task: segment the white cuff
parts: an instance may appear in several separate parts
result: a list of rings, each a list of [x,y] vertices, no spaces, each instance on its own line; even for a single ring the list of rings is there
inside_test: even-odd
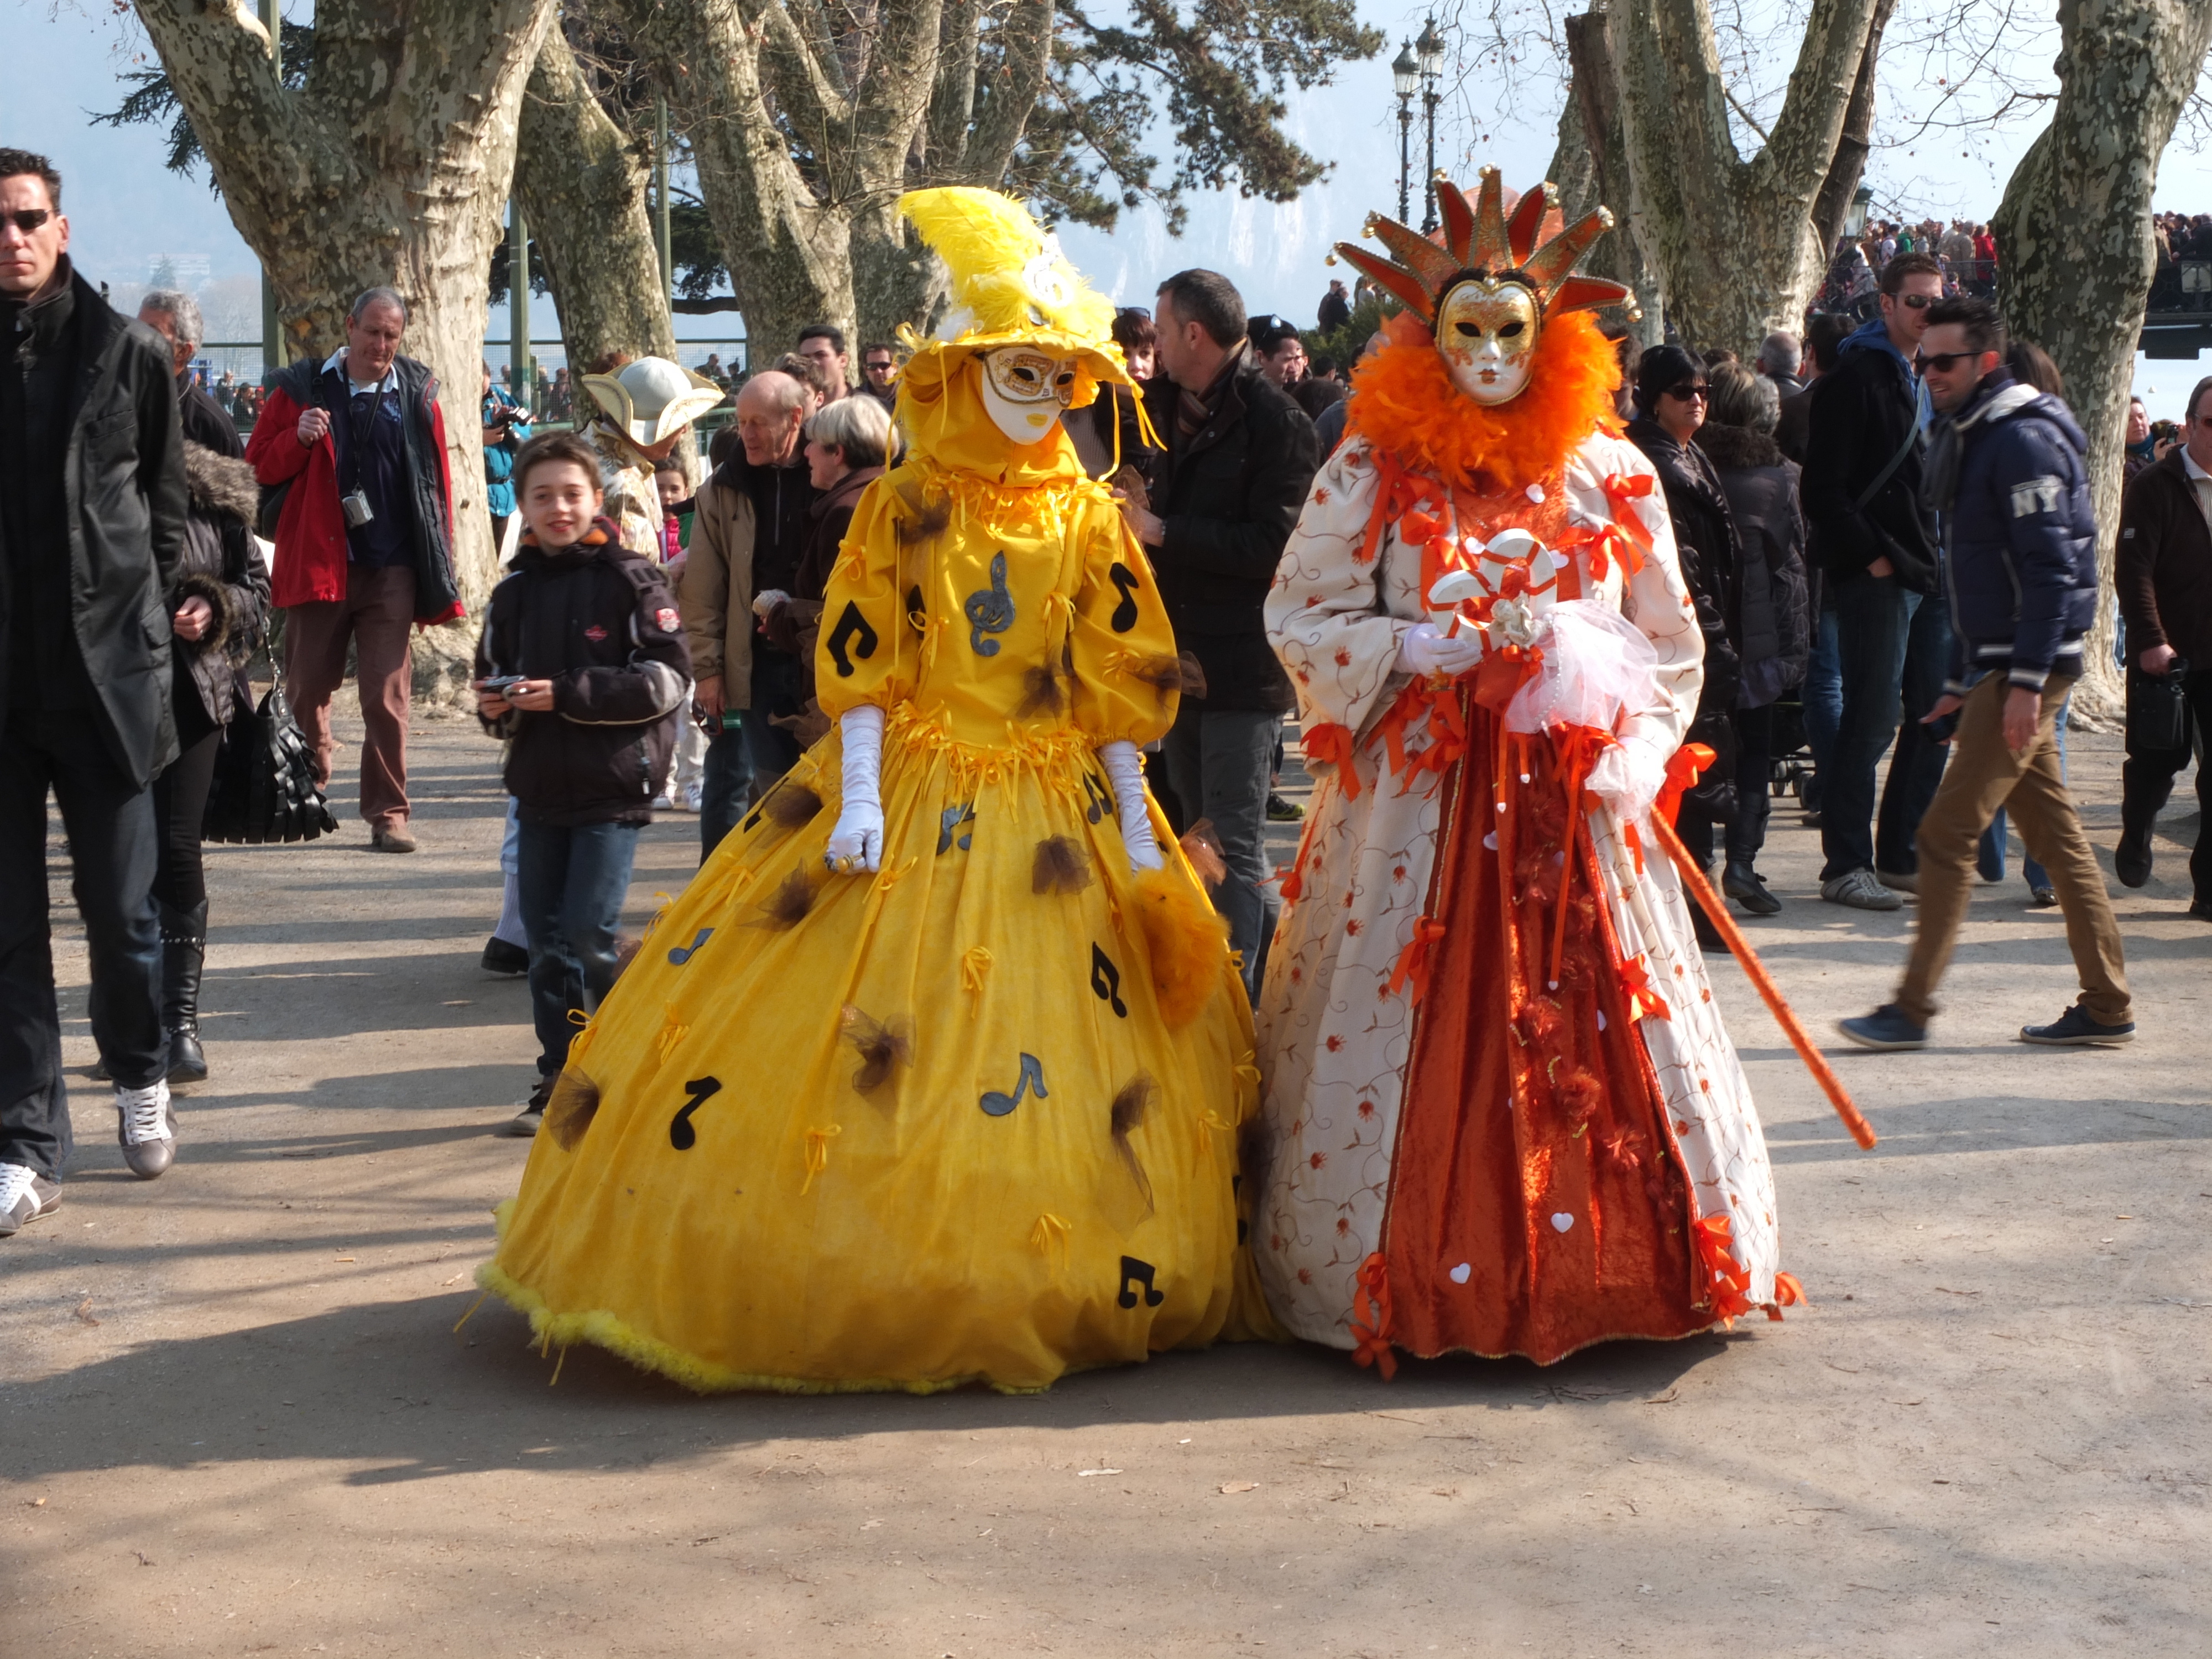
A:
[[[1132,741],[1118,740],[1102,745],[1097,753],[1109,780],[1116,805],[1119,821],[1132,871],[1162,868],[1164,862],[1151,824],[1140,755]]]

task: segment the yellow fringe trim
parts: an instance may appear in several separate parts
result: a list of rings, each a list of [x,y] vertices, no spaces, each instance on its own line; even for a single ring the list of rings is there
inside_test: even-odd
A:
[[[993,954],[987,947],[976,945],[965,951],[961,959],[962,991],[972,996],[971,1018],[979,1018],[986,977],[994,961]]]
[[[1046,1212],[1041,1214],[1032,1228],[1030,1243],[1046,1261],[1057,1278],[1065,1274],[1068,1265],[1071,1226],[1064,1218]]]
[[[1042,1395],[1048,1386],[1011,1386],[995,1383],[980,1372],[939,1379],[812,1379],[742,1372],[702,1359],[672,1345],[641,1333],[608,1311],[553,1314],[542,1297],[490,1262],[477,1269],[477,1282],[486,1292],[496,1294],[529,1319],[534,1340],[565,1346],[587,1340],[642,1368],[662,1375],[700,1394],[747,1391],[792,1394],[835,1394],[891,1392],[931,1395],[981,1382],[1006,1395]]]
[[[969,793],[982,784],[999,785],[1023,773],[1034,773],[1048,786],[1072,794],[1080,789],[1080,776],[1097,744],[1091,736],[1073,727],[1039,731],[1009,725],[1004,743],[975,744],[953,738],[945,714],[924,714],[909,703],[902,703],[890,712],[886,724],[885,744],[896,744],[915,758],[943,758],[950,773],[953,789]]]
[[[808,1128],[805,1132],[805,1159],[806,1176],[801,1189],[802,1196],[810,1191],[814,1181],[825,1170],[829,1158],[829,1142],[842,1134],[842,1127],[835,1124]]]

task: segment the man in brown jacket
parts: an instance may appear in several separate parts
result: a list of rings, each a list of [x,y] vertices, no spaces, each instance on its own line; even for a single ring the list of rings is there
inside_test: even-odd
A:
[[[695,675],[694,714],[709,734],[701,782],[700,813],[702,863],[746,811],[751,775],[743,729],[751,673],[750,568],[756,514],[750,497],[716,471],[695,491],[692,534],[677,592]],[[733,606],[738,625],[729,626]]]
[[[2123,773],[2122,834],[2115,853],[2115,873],[2130,888],[2144,885],[2153,870],[2152,833],[2158,813],[2169,798],[2174,776],[2191,760],[2194,742],[2212,721],[2212,376],[2194,386],[2184,428],[2185,441],[2138,475],[2124,494],[2114,583],[2126,627],[2129,684],[2127,754]],[[2188,914],[2212,921],[2212,842],[2201,827],[2190,864],[2194,897]],[[2212,816],[2212,772],[2199,763],[2197,787],[2201,812]],[[2179,720],[2171,719],[2172,681],[2179,675],[2183,707]],[[2168,718],[2155,720],[2162,702]]]

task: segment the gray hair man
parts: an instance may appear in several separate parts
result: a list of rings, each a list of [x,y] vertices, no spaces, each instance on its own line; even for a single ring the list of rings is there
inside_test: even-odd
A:
[[[140,300],[137,319],[155,330],[169,344],[184,438],[233,459],[243,455],[243,447],[233,420],[191,370],[205,336],[201,308],[191,296],[178,290],[151,289]]]
[[[1791,397],[1804,387],[1800,375],[1802,349],[1799,336],[1787,331],[1775,331],[1765,336],[1757,359],[1757,372],[1774,384],[1779,398]]]
[[[344,344],[325,360],[302,359],[270,378],[268,398],[246,450],[264,490],[277,496],[272,603],[286,611],[286,678],[293,706],[325,785],[335,749],[328,711],[353,649],[363,720],[360,809],[378,852],[411,853],[405,745],[411,701],[410,629],[456,619],[462,614],[453,562],[453,509],[438,381],[428,365],[398,351],[408,319],[405,301],[391,287],[372,287],[356,298],[344,326]]]
[[[790,374],[772,368],[754,375],[737,393],[735,428],[739,442],[696,494],[693,538],[678,595],[694,669],[698,713],[710,732],[700,805],[702,861],[743,814],[749,791],[761,794],[795,763],[800,749],[789,730],[771,723],[772,718],[796,719],[804,710],[805,675],[795,653],[755,636],[751,605],[757,592],[793,590],[817,498],[802,444],[802,428],[815,406],[812,391]]]

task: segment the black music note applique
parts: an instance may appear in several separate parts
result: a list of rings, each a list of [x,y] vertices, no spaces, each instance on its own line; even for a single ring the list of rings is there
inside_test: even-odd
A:
[[[1121,1290],[1117,1298],[1118,1305],[1126,1310],[1138,1306],[1138,1295],[1133,1286],[1141,1284],[1146,1306],[1157,1307],[1164,1300],[1164,1293],[1152,1287],[1156,1270],[1153,1265],[1125,1255],[1121,1260]]]
[[[1005,1116],[1014,1110],[1026,1092],[1033,1089],[1036,1098],[1048,1098],[1042,1075],[1041,1060],[1030,1054],[1024,1053],[1020,1056],[1020,1074],[1016,1090],[1010,1095],[996,1091],[987,1091],[981,1096],[980,1104],[983,1112],[993,1116]]]
[[[1088,822],[1096,824],[1115,809],[1113,799],[1102,781],[1085,771],[1081,777],[1087,804],[1086,817]]]
[[[1116,1017],[1127,1018],[1127,1008],[1120,994],[1121,975],[1117,967],[1095,941],[1091,951],[1091,988],[1099,999],[1109,1003]]]
[[[872,657],[879,640],[878,635],[864,617],[855,602],[848,601],[828,641],[828,648],[841,677],[850,678],[855,671],[847,647],[852,641],[852,655],[864,660]]]
[[[689,1098],[688,1103],[676,1113],[670,1125],[669,1136],[672,1146],[678,1151],[690,1150],[696,1142],[696,1133],[690,1121],[694,1113],[708,1100],[720,1091],[722,1085],[719,1079],[711,1076],[689,1081],[684,1085]]]
[[[972,843],[972,830],[963,830],[963,825],[971,825],[976,821],[973,802],[955,805],[944,810],[940,815],[940,830],[936,849],[937,854],[943,855],[956,844],[956,831],[962,831],[957,835],[957,844],[962,851],[969,850]]]
[[[700,928],[690,945],[672,948],[667,952],[667,959],[672,965],[681,966],[686,964],[710,938],[714,928]]]
[[[1128,567],[1117,561],[1109,568],[1109,581],[1120,592],[1121,599],[1109,620],[1109,625],[1114,632],[1121,634],[1128,632],[1137,624],[1139,614],[1134,594],[1139,584],[1138,577]]]
[[[989,589],[979,589],[966,599],[963,611],[971,629],[971,647],[979,656],[995,657],[1000,648],[998,640],[983,637],[1005,632],[1015,619],[1015,610],[1007,585],[1007,558],[1003,550],[994,555],[989,568],[991,582]]]

